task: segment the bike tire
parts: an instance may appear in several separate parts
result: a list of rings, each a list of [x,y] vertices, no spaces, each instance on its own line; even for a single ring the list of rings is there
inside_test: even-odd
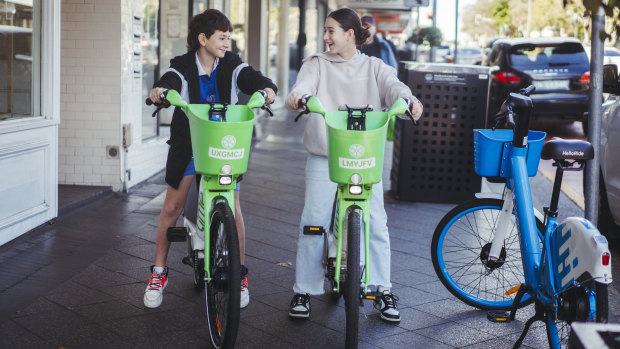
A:
[[[550,314],[546,314],[546,330],[548,342],[550,348],[559,348],[564,349],[568,348],[572,321],[568,321],[565,319],[556,319]],[[575,321],[593,321],[601,323],[607,323],[608,319],[608,285],[602,283],[591,281],[585,288],[590,291],[594,291],[595,307],[595,313],[591,315],[589,319],[579,318],[573,320]],[[573,312],[570,316],[575,316]],[[587,299],[592,299],[592,296]]]
[[[502,199],[482,198],[477,198],[456,206],[444,216],[435,229],[432,241],[431,252],[434,269],[442,284],[458,299],[471,306],[484,310],[507,310],[512,307],[516,292],[506,296],[506,291],[524,282],[524,278],[520,248],[519,233],[513,218],[510,223],[505,241],[505,260],[501,266],[493,268],[490,273],[481,259],[483,250],[489,247],[495,232],[496,226],[503,203]],[[526,293],[519,304],[519,308],[530,304],[533,300],[531,296]],[[537,217],[536,222],[540,239],[545,228],[543,223]],[[459,259],[467,263],[459,264]],[[454,246],[449,245],[454,242]]]
[[[240,257],[238,237],[233,213],[227,203],[219,202],[214,206],[210,227],[210,269],[211,281],[205,281],[205,292],[206,312],[209,331],[213,347],[218,348],[230,348],[234,347],[239,326],[240,312]]]
[[[345,302],[345,348],[350,349],[358,348],[359,315],[360,299],[360,282],[361,278],[360,269],[360,240],[361,228],[359,212],[353,211],[348,214],[347,249],[347,262],[346,279],[343,294]]]

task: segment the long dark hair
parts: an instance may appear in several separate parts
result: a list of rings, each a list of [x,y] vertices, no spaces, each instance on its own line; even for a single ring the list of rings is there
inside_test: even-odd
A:
[[[362,27],[360,18],[357,13],[353,10],[348,8],[343,8],[332,12],[327,16],[337,21],[342,28],[345,32],[352,28],[355,36],[356,45],[362,46],[370,36],[370,32],[365,28]]]

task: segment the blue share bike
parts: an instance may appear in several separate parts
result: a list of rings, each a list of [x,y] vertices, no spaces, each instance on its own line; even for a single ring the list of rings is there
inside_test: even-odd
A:
[[[586,141],[555,138],[543,145],[546,133],[528,130],[533,103],[528,95],[536,88],[531,86],[516,93],[511,93],[498,113],[496,126],[504,121],[508,129],[474,129],[475,171],[482,176],[505,181],[504,198],[477,198],[459,205],[445,215],[436,228],[432,242],[432,259],[435,271],[446,288],[460,300],[479,309],[488,310],[487,316],[490,321],[513,321],[518,308],[535,302],[535,315],[525,323],[524,330],[513,347],[519,348],[531,325],[538,320],[545,322],[549,348],[567,348],[571,322],[579,321],[608,322],[608,285],[612,282],[610,253],[606,239],[590,221],[579,217],[570,217],[557,224],[558,204],[563,172],[581,170],[586,160],[592,159],[594,154],[592,145]],[[533,205],[529,177],[535,177],[541,155],[543,159],[553,159],[556,172],[550,206],[544,208],[544,218],[536,217]]]

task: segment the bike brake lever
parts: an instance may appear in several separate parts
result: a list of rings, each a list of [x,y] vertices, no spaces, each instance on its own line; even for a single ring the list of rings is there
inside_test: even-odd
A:
[[[262,106],[261,109],[266,110],[270,116],[271,117],[275,116],[274,115],[271,109],[268,105],[266,105],[266,104]]]
[[[298,122],[299,118],[305,114],[309,114],[309,112],[306,108],[306,110],[304,110],[298,114],[296,118],[295,117],[294,122]]]
[[[410,110],[407,110],[406,113],[406,115],[410,118],[414,125],[418,125],[419,123],[418,121],[414,119],[413,115]]]

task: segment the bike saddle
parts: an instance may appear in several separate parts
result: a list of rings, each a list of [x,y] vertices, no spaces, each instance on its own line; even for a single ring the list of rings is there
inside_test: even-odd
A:
[[[558,160],[580,160],[578,161],[594,159],[594,150],[592,146],[588,141],[580,140],[566,140],[555,137],[543,145],[541,158],[547,160],[551,159]]]

